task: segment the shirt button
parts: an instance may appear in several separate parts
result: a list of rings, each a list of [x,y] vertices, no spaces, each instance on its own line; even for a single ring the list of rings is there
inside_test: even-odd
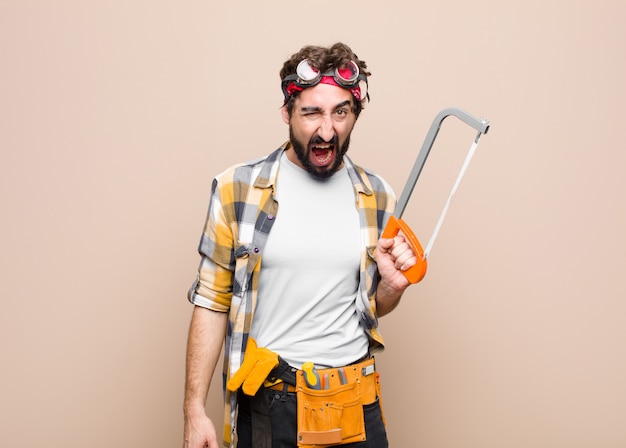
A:
[[[261,250],[257,247],[255,247],[254,250],[255,253],[257,253]]]

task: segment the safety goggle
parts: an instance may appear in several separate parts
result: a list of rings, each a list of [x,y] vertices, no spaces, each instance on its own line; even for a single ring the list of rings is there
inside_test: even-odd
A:
[[[357,99],[362,102],[365,98],[369,99],[367,77],[361,73],[357,64],[353,60],[346,66],[323,72],[312,65],[308,59],[304,59],[298,64],[295,74],[289,75],[284,78],[282,84],[283,90],[287,99],[293,92],[289,92],[290,87],[297,87],[292,90],[300,90],[317,85],[324,77],[332,77],[339,86],[350,90]]]

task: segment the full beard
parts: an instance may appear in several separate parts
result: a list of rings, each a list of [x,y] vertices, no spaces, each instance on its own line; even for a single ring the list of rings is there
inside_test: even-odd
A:
[[[298,159],[306,171],[317,178],[321,179],[325,179],[330,177],[340,169],[343,162],[343,157],[348,150],[350,142],[350,134],[339,148],[337,135],[331,141],[326,142],[318,136],[313,136],[306,147],[294,136],[292,128],[290,126],[290,139],[295,153]],[[317,166],[311,162],[311,147],[323,143],[327,143],[332,145],[335,153],[333,162],[327,166]]]

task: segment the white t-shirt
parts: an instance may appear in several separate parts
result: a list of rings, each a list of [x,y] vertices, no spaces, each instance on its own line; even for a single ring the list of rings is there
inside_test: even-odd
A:
[[[256,340],[259,347],[265,347],[276,352],[291,365],[298,368],[306,361],[314,362],[318,368],[343,366],[358,360],[368,352],[368,338],[359,322],[355,303],[359,281],[361,248],[359,219],[354,189],[345,167],[327,179],[318,179],[288,160],[284,153],[280,165],[276,188],[278,211],[262,256],[257,303],[250,335]]]

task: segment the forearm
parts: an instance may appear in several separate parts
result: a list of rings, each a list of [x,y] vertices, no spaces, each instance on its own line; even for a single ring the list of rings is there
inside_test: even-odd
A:
[[[191,417],[200,413],[204,416],[207,395],[212,376],[217,364],[224,338],[228,315],[224,313],[216,312],[197,306],[194,309],[191,321],[187,346],[186,367],[186,375],[184,411],[186,417]]]
[[[389,313],[395,309],[399,303],[405,289],[399,289],[395,288],[383,279],[381,279],[377,287],[376,298],[376,309],[378,317],[381,317]]]

